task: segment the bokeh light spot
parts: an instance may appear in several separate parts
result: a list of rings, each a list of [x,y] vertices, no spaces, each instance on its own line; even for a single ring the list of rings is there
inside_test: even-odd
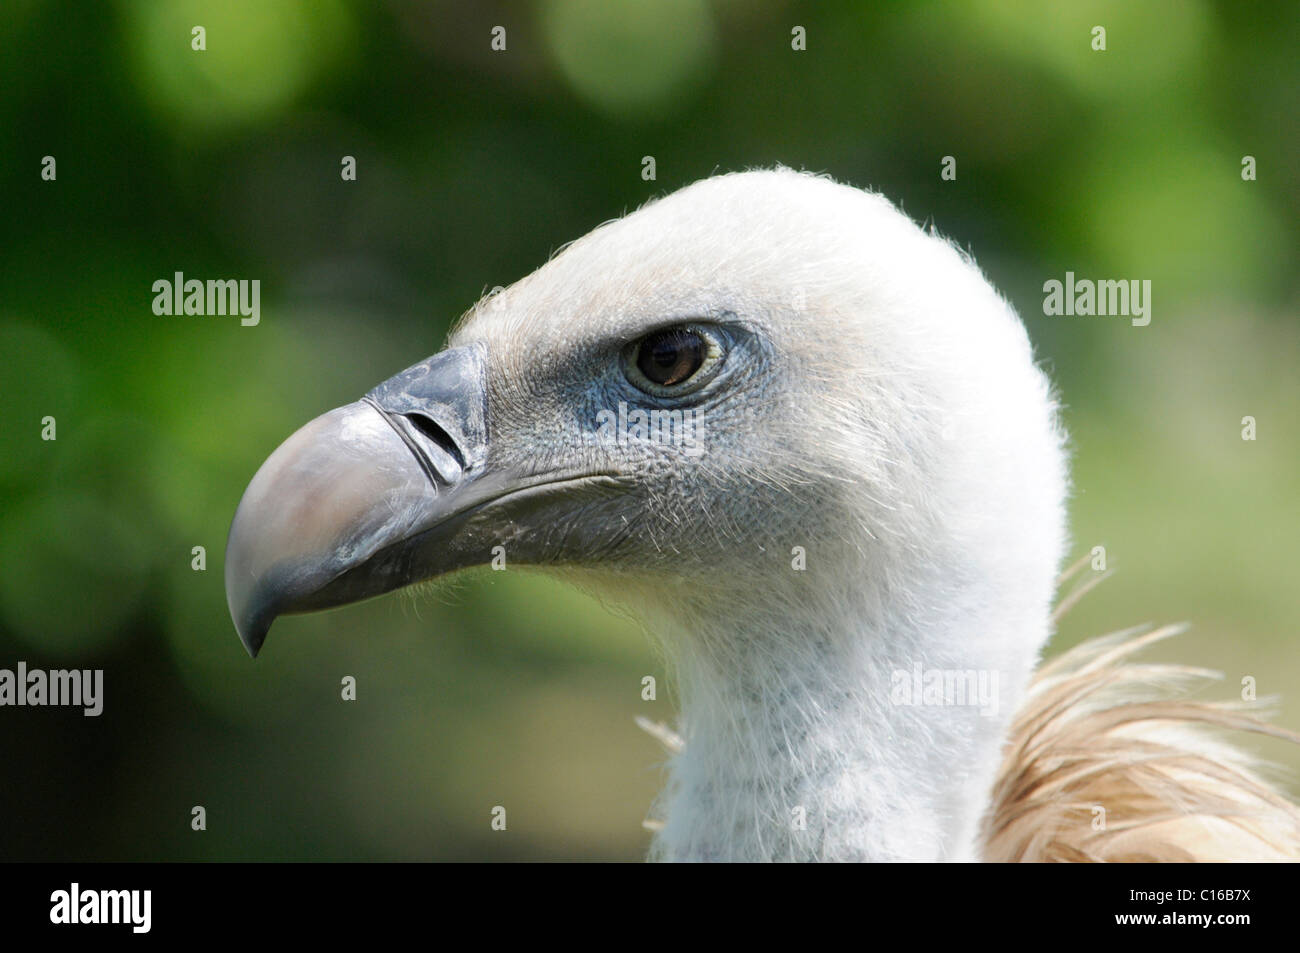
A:
[[[705,0],[546,0],[541,7],[541,19],[549,50],[572,88],[585,100],[606,111],[626,119],[628,111],[662,114],[693,84],[701,80],[713,52],[714,30],[711,10]]]
[[[5,424],[0,430],[0,482],[19,479],[38,480],[47,477],[58,450],[57,438],[73,423],[70,414],[76,406],[78,376],[76,363],[53,334],[35,325],[17,321],[0,321],[0,354],[6,355],[5,382],[0,404]],[[56,442],[41,440],[44,417],[54,417]]]
[[[233,123],[263,119],[285,109],[340,59],[352,30],[348,9],[337,0],[228,0],[221,4],[204,3],[199,0],[136,0],[123,6],[127,31],[135,43],[130,54],[142,89],[154,106],[177,122],[193,128],[220,128]],[[191,47],[193,27],[204,27],[206,48],[199,52]]]
[[[103,502],[82,494],[48,494],[31,505],[8,515],[0,526],[0,610],[6,626],[32,649],[83,659],[123,634],[123,624],[137,608],[145,590],[150,559],[147,545],[139,530]]]

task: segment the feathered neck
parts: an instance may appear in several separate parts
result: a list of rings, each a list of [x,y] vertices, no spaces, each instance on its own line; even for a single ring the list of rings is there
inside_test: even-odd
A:
[[[1048,627],[1045,615],[1020,619],[949,591],[944,605],[923,605],[903,592],[884,599],[878,590],[850,587],[800,602],[791,591],[757,596],[743,606],[702,597],[679,602],[676,634],[661,625],[680,691],[685,750],[671,761],[669,780],[655,812],[665,820],[652,848],[652,859],[687,861],[966,861],[978,859],[976,841],[1008,726]],[[1008,625],[1028,628],[1020,633],[987,630]],[[791,631],[796,618],[805,631]]]

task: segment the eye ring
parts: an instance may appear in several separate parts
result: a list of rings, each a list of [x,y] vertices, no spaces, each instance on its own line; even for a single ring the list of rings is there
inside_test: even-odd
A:
[[[655,396],[672,397],[688,394],[704,386],[713,375],[723,356],[722,340],[712,329],[696,324],[677,324],[658,329],[644,336],[629,346],[624,355],[625,373],[631,383],[639,389]]]

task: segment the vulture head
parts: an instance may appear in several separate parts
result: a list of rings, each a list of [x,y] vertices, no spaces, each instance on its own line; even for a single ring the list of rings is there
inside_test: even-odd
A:
[[[1050,629],[1050,602],[1064,544],[1065,455],[1051,392],[1018,317],[959,248],[919,228],[879,195],[783,168],[701,180],[571,243],[536,272],[474,306],[450,336],[447,348],[306,425],[272,454],[251,481],[232,523],[225,568],[229,607],[243,643],[255,655],[276,616],[345,604],[493,560],[553,571],[633,607],[662,642],[677,683],[686,747],[671,766],[654,853],[665,859],[971,859],[1010,720]],[[913,691],[935,673],[975,673],[983,686],[978,704],[923,704]]]

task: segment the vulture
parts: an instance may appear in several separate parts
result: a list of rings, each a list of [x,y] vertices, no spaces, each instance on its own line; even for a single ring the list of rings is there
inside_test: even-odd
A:
[[[1293,860],[1300,856],[1300,811],[1254,761],[1222,736],[1224,728],[1299,739],[1237,705],[1193,700],[1185,687],[1201,670],[1134,662],[1134,653],[1175,629],[1133,630],[1086,643],[1039,668],[1067,543],[1068,459],[1056,397],[1017,314],[961,249],[913,222],[882,196],[816,175],[781,168],[713,176],[654,201],[564,247],[539,270],[474,305],[452,331],[446,348],[297,430],[256,471],[233,517],[224,564],[229,609],[246,650],[256,656],[276,616],[339,606],[498,559],[555,573],[635,612],[663,649],[680,701],[680,728],[655,727],[671,751],[649,856],[666,861],[1089,861]]]

